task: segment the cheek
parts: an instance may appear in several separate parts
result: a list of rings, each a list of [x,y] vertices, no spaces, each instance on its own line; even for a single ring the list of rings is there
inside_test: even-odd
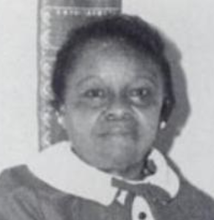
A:
[[[86,108],[83,106],[70,105],[70,106],[65,109],[67,109],[65,115],[65,121],[67,132],[72,139],[79,137],[80,139],[82,138],[83,139],[88,137],[89,138],[93,131],[93,129],[99,116],[99,111],[93,111],[90,109]]]
[[[156,134],[159,124],[160,112],[160,108],[154,107],[155,108],[145,109],[135,109],[135,112],[137,116],[139,125],[139,129],[140,137],[145,139],[146,138],[151,139],[155,139]]]

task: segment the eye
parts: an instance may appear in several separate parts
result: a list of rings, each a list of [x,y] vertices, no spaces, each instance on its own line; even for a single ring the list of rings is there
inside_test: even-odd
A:
[[[100,99],[105,97],[105,93],[104,90],[100,89],[91,89],[87,90],[84,94],[85,97],[91,99]]]
[[[132,102],[136,104],[149,104],[152,100],[153,99],[152,92],[150,88],[146,88],[142,87],[144,88],[139,88],[131,89],[129,92],[129,97]]]
[[[84,92],[82,97],[83,99],[82,98],[83,103],[84,103],[88,106],[93,107],[91,108],[99,107],[103,106],[106,102],[107,98],[107,94],[105,90],[101,88],[102,89],[98,88],[91,88],[93,89],[89,89]]]
[[[145,97],[149,95],[149,89],[145,88],[139,88],[131,90],[130,95],[132,97],[141,97],[141,98]]]

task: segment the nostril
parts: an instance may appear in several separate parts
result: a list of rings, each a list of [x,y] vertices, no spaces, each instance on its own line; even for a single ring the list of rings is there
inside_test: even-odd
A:
[[[129,120],[132,116],[132,112],[130,106],[128,104],[121,100],[114,100],[114,102],[109,103],[109,105],[105,110],[106,119],[109,120]]]
[[[130,113],[126,112],[108,112],[106,115],[107,120],[111,121],[116,120],[129,120],[131,117]]]
[[[109,120],[110,121],[115,120],[115,115],[112,113],[108,113],[106,117],[108,121]]]

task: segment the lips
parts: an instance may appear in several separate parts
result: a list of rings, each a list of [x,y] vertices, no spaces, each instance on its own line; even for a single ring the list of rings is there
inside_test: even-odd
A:
[[[124,137],[129,136],[133,137],[136,136],[136,128],[135,128],[132,126],[116,125],[112,126],[107,127],[109,128],[104,129],[104,131],[100,132],[100,135],[103,137]]]
[[[105,133],[108,135],[117,135],[122,136],[127,135],[132,133],[130,129],[127,129],[119,127],[113,127],[112,129]]]

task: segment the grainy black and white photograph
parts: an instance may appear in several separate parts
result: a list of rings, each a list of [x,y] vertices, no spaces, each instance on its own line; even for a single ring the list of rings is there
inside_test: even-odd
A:
[[[214,90],[214,16],[213,12],[214,4],[212,0],[69,0],[0,0],[0,181],[0,220],[193,220],[214,220],[214,214]]]

